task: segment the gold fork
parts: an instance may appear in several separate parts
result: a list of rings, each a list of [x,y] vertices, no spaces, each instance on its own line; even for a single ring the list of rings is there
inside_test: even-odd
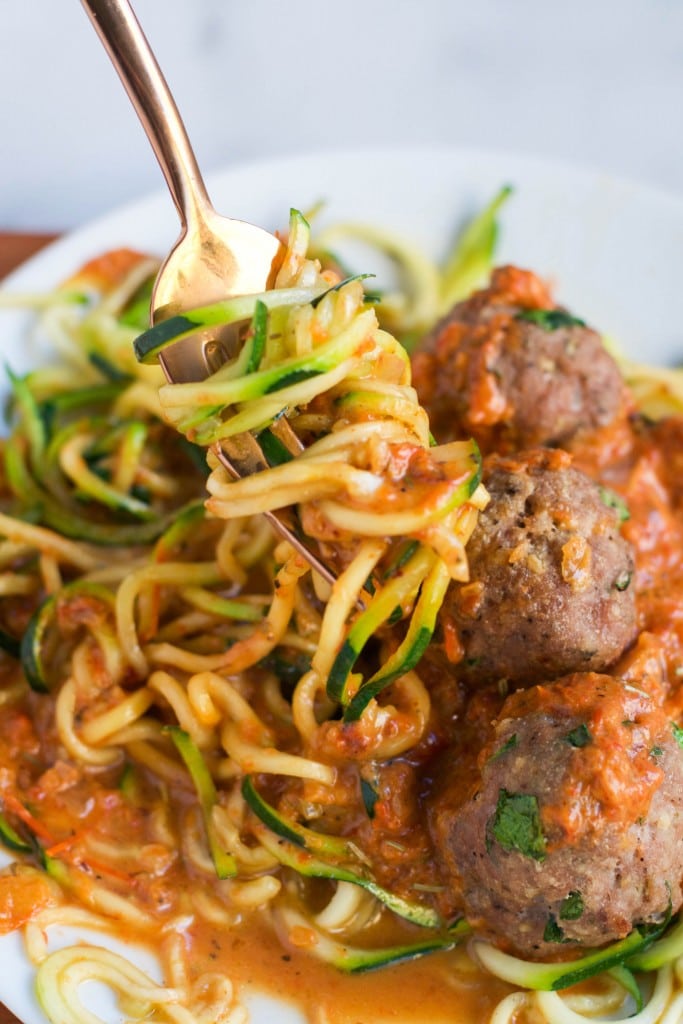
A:
[[[181,118],[171,92],[128,0],[81,0],[131,100],[156,155],[180,217],[182,233],[159,271],[152,293],[151,316],[153,324],[177,312],[203,306],[230,296],[257,293],[272,287],[285,250],[277,237],[255,225],[221,216],[213,208]],[[227,338],[208,331],[187,338],[166,349],[159,358],[163,371],[171,384],[203,380],[235,345],[235,335]],[[216,457],[236,479],[268,468],[267,461],[255,437],[247,432],[215,445]],[[287,510],[266,514],[277,531],[330,583],[336,578],[311,547],[296,535],[293,515]],[[293,455],[301,451],[301,444],[283,417],[271,429]]]

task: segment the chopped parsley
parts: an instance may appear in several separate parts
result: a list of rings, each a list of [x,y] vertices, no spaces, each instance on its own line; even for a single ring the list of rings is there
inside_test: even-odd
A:
[[[624,499],[609,488],[602,486],[599,489],[600,499],[604,505],[616,511],[619,522],[624,522],[630,519],[630,511]]]
[[[491,832],[496,841],[505,849],[515,851],[539,861],[546,858],[546,841],[542,830],[537,797],[531,794],[515,794],[501,787],[491,826]]]
[[[656,760],[662,757],[664,752],[662,747],[658,746],[654,746],[649,752],[651,757]]]
[[[489,759],[489,763],[497,760],[516,746],[518,742],[517,734],[512,734],[497,751],[493,753]]]
[[[577,890],[572,890],[560,905],[559,916],[561,920],[578,920],[582,915],[584,911],[584,903],[581,893]]]
[[[555,919],[554,915],[550,914],[545,927],[543,935],[543,940],[550,943],[565,943],[573,941],[566,937],[564,931]]]
[[[589,744],[592,740],[592,736],[586,724],[582,723],[565,736],[566,741],[572,746],[576,748],[582,748]]]
[[[683,728],[679,726],[674,722],[671,723],[674,737],[679,747],[683,749]]]
[[[586,327],[585,321],[578,318],[561,309],[525,309],[518,313],[516,319],[532,323],[549,332],[562,328],[575,326]]]

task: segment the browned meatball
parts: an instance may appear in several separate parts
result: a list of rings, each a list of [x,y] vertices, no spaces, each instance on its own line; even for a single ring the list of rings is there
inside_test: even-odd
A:
[[[598,947],[626,936],[636,924],[658,922],[681,905],[683,869],[683,752],[656,696],[608,676],[586,673],[516,693],[505,702],[490,740],[479,755],[479,771],[467,794],[459,783],[446,779],[431,801],[431,829],[447,884],[454,889],[475,929],[502,947],[532,958],[561,958],[574,947]]]
[[[620,534],[618,513],[603,490],[583,473],[571,467],[570,455],[560,450],[540,449],[512,456],[492,457],[485,463],[484,482],[491,497],[467,546],[471,582],[451,586],[441,612],[441,625],[457,632],[464,653],[457,669],[462,678],[477,683],[504,679],[514,683],[527,684],[581,670],[600,670],[612,664],[636,634],[634,588],[630,585],[635,565],[631,546]]]
[[[611,424],[626,408],[626,393],[621,373],[596,332],[554,304],[541,282],[532,273],[507,266],[494,271],[490,287],[457,305],[425,341],[422,350],[413,358],[415,386],[430,416],[433,433],[440,442],[472,435],[484,451],[511,451],[539,445],[566,446],[575,435]]]

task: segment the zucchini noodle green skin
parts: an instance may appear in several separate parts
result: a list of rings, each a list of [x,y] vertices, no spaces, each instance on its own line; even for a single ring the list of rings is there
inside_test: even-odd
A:
[[[417,959],[431,953],[450,951],[470,932],[466,926],[455,928],[446,935],[437,935],[419,942],[382,948],[360,948],[337,941],[326,934],[311,927],[310,922],[292,908],[282,907],[276,912],[288,930],[297,925],[301,925],[316,933],[316,942],[311,948],[312,955],[330,964],[343,973],[357,974]]]
[[[150,328],[135,339],[134,348],[136,357],[141,363],[148,364],[154,363],[165,348],[190,336],[199,330],[209,326],[224,326],[253,317],[258,303],[269,309],[306,303],[323,294],[324,290],[295,288],[270,291],[257,295],[241,297],[211,304],[168,318]]]
[[[343,719],[347,722],[357,721],[371,700],[394,681],[411,670],[417,665],[431,640],[436,624],[436,619],[450,581],[450,575],[442,562],[437,561],[424,582],[404,639],[398,648],[377,673],[365,682],[351,699],[344,712]]]
[[[130,382],[126,379],[54,394],[39,402],[34,395],[42,389],[39,373],[18,377],[9,371],[13,402],[10,410],[14,428],[4,447],[5,475],[18,506],[15,515],[54,529],[66,537],[104,546],[129,546],[148,543],[158,537],[175,519],[178,509],[162,510],[132,492],[125,492],[111,485],[98,467],[99,461],[118,449],[122,458],[132,466],[140,459],[149,440],[149,429],[154,420],[146,418],[119,420],[111,412],[112,401],[124,393]],[[71,442],[77,442],[80,434],[83,438],[82,450],[75,466],[73,479],[66,479],[60,463],[62,454]]]
[[[367,868],[357,862],[351,868],[347,862],[354,856],[352,845],[343,839],[318,833],[286,818],[268,803],[257,791],[251,776],[246,776],[243,783],[242,792],[246,802],[253,812],[272,834],[271,840],[262,829],[257,829],[260,839],[280,862],[305,877],[323,878],[355,884],[369,892],[380,902],[399,916],[423,927],[444,931],[445,925],[439,914],[431,908],[404,899],[390,892],[375,882],[367,873]],[[344,864],[320,860],[319,854],[346,859]],[[465,934],[465,924],[458,924],[458,934]]]
[[[378,316],[381,324],[399,339],[408,352],[426,331],[457,302],[465,298],[475,289],[482,286],[492,269],[499,235],[498,214],[514,190],[505,184],[486,207],[474,216],[459,234],[443,266],[439,266],[409,243],[390,232],[362,223],[343,223],[324,230],[315,240],[313,254],[333,261],[338,266],[345,265],[337,251],[338,244],[348,240],[357,241],[374,249],[389,259],[396,269],[402,285],[396,294],[389,288],[379,294]]]
[[[263,323],[264,311],[310,303],[315,305],[327,294],[354,280],[362,280],[371,275],[364,274],[352,276],[329,288],[295,288],[271,290],[267,292],[230,299],[197,308],[164,320],[145,331],[133,342],[137,360],[146,364],[154,363],[164,349],[208,326],[225,326],[258,316]],[[244,373],[253,373],[261,360],[251,355],[241,366]],[[254,333],[258,334],[258,328],[254,327]],[[263,325],[260,330],[265,331]]]
[[[0,813],[0,842],[11,852],[16,853],[29,854],[33,852],[33,848],[30,843],[23,839],[9,823],[4,816]]]
[[[683,941],[681,925],[674,928],[668,937],[661,938],[671,923],[667,919],[659,925],[650,927],[637,927],[625,938],[602,949],[590,951],[576,960],[552,963],[539,963],[521,960],[481,942],[475,943],[474,949],[477,957],[484,967],[501,979],[522,988],[543,991],[557,991],[568,988],[615,967],[624,968],[629,972],[655,969],[674,959],[680,952]]]
[[[447,313],[455,303],[465,298],[481,285],[491,270],[498,238],[498,213],[513,191],[511,186],[507,185],[502,188],[488,205],[467,226],[460,236],[457,243],[442,272],[440,286],[440,296],[439,315]]]
[[[217,802],[217,791],[211,775],[202,755],[198,748],[187,732],[179,727],[170,726],[165,729],[173,741],[191,777],[197,793],[208,838],[211,854],[218,878],[223,879],[233,877],[237,872],[237,865],[234,857],[222,848],[216,836],[212,820],[213,809]]]
[[[57,612],[58,602],[72,596],[81,595],[97,600],[113,617],[114,599],[113,593],[101,584],[78,580],[62,587],[59,595],[52,595],[45,600],[32,616],[21,640],[20,655],[24,673],[29,684],[34,691],[44,693],[50,692],[49,673],[44,657],[44,648],[47,634]],[[95,632],[101,644],[105,645],[109,642],[116,644],[113,629],[102,626]]]

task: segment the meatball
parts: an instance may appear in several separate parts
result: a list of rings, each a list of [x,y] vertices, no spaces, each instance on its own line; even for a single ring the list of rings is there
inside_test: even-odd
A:
[[[491,497],[467,546],[471,581],[451,586],[441,611],[441,627],[457,634],[463,656],[457,668],[460,677],[475,683],[504,679],[516,684],[529,684],[580,670],[601,670],[612,664],[636,635],[635,593],[631,583],[635,559],[630,545],[620,533],[619,515],[613,498],[571,464],[571,457],[562,450],[539,449],[513,456],[492,456],[485,461],[484,482]]]
[[[618,366],[603,346],[600,336],[582,321],[555,306],[547,290],[532,273],[504,266],[493,273],[489,288],[458,304],[427,339],[413,361],[415,386],[429,414],[433,432],[440,442],[473,435],[484,451],[511,451],[540,445],[565,446],[578,434],[607,426],[627,410],[626,390]]]
[[[531,958],[561,958],[577,947],[598,947],[625,937],[635,925],[662,921],[681,905],[683,869],[683,752],[656,696],[609,676],[585,673],[511,695],[506,701],[479,758],[477,775],[468,792],[448,777],[431,800],[430,827],[446,883],[457,894],[472,926],[499,946]]]

